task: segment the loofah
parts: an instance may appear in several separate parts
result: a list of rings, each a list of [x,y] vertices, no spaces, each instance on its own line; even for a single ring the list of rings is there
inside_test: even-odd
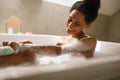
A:
[[[9,46],[1,46],[0,49],[0,56],[10,55],[15,53],[15,51]]]

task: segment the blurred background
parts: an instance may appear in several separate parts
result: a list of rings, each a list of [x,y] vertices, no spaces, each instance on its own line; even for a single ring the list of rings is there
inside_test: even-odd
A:
[[[66,32],[66,21],[69,15],[69,12],[70,8],[74,2],[78,1],[76,0],[0,0],[0,33],[4,33],[4,27],[6,23],[4,22],[11,16],[17,16],[21,24],[20,23],[21,28],[20,29],[22,33],[26,33],[27,32],[35,34],[46,34],[61,35],[68,35]],[[99,10],[99,14],[97,18],[90,28],[84,31],[89,35],[94,36],[99,40],[115,42],[120,42],[120,4],[120,0],[101,0],[101,9]],[[14,30],[14,33],[17,33],[17,30]]]

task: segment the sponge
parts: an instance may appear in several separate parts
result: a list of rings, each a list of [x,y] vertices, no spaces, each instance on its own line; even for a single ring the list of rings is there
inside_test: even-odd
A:
[[[0,56],[10,55],[15,53],[15,51],[9,46],[1,46],[0,49]]]

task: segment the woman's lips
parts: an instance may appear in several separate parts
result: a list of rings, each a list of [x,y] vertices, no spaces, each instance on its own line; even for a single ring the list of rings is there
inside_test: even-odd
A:
[[[73,29],[68,29],[68,31],[76,31]]]

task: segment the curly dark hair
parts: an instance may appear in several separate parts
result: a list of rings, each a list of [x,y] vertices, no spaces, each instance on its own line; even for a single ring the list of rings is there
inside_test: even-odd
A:
[[[85,0],[81,1],[77,1],[76,3],[74,3],[70,10],[71,13],[73,10],[76,10],[80,12],[84,15],[85,15],[85,19],[86,23],[90,23],[94,21],[97,17],[99,8],[100,8],[100,0]]]

